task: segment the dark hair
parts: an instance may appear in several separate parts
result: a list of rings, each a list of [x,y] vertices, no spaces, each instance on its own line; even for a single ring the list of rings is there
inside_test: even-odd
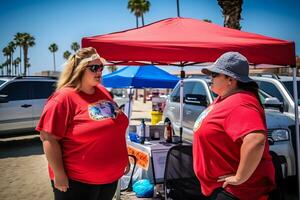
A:
[[[250,92],[254,94],[258,100],[261,106],[263,107],[263,105],[260,99],[259,94],[259,88],[258,84],[254,81],[249,82],[245,83],[243,82],[237,81],[237,86],[238,88],[243,90],[246,91]]]

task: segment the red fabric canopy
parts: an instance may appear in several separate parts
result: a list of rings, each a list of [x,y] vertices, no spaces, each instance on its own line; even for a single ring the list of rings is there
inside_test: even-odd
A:
[[[255,64],[295,65],[295,46],[294,42],[287,41],[232,29],[227,28],[214,24],[195,19],[187,18],[171,18],[159,21],[140,28],[134,29],[103,35],[82,38],[82,47],[86,47],[91,46],[97,49],[98,53],[110,62],[115,62],[122,61],[118,64],[139,64],[143,63],[168,64],[181,62],[185,65],[194,63],[213,62],[223,53],[229,51],[237,51],[246,56],[250,63]]]

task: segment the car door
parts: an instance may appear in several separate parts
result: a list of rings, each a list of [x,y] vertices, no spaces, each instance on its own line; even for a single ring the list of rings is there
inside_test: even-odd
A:
[[[15,82],[11,82],[4,86],[0,92],[1,95],[7,95],[8,102],[0,103],[0,133],[8,133],[17,130],[24,130],[32,129],[33,125],[32,118],[32,107],[33,103],[31,97],[31,83],[26,81],[17,81]]]
[[[36,126],[39,120],[43,110],[45,103],[48,98],[55,90],[55,82],[53,81],[32,81],[32,95],[33,107],[32,105],[33,113],[33,125]]]
[[[190,123],[191,125],[190,119],[191,121],[191,116],[193,113],[194,106],[189,104],[184,103],[183,108],[183,129],[190,129]],[[185,81],[184,84],[184,99],[185,99],[187,94],[192,94],[195,83],[194,81]]]
[[[184,132],[185,134],[183,136],[185,140],[187,140],[192,141],[193,137],[193,130],[194,124],[199,115],[206,109],[206,106],[197,105],[193,104],[185,103],[184,108]],[[201,95],[207,99],[207,104],[209,104],[209,101],[207,92],[203,83],[201,82],[196,81],[191,84],[191,86],[193,87],[186,91],[185,95],[188,94],[197,95]]]
[[[166,115],[172,123],[174,131],[178,133],[179,133],[180,119],[180,88],[178,84],[176,88],[174,88],[174,89],[170,96],[167,104],[164,110],[166,111]]]
[[[205,110],[207,106],[196,105],[192,104],[187,104],[186,102],[185,107],[185,126],[190,129],[193,129],[195,121],[201,113]],[[199,82],[195,82],[193,86],[192,90],[190,94],[197,95],[201,95],[204,97],[206,97],[207,104],[209,104],[208,96],[204,86],[203,83]]]

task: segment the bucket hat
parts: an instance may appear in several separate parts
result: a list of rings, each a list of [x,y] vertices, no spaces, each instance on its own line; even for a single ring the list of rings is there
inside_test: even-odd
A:
[[[246,57],[241,54],[238,52],[229,52],[222,54],[214,63],[214,64],[208,67],[201,70],[201,72],[207,75],[209,75],[213,72],[223,74],[231,77],[239,81],[244,83],[253,81],[249,76],[249,65]]]

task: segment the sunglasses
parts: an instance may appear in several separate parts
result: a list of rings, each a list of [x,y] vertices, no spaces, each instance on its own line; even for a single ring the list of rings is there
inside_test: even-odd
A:
[[[213,78],[214,78],[220,75],[219,73],[213,72],[211,74],[212,79]]]
[[[96,73],[98,71],[102,72],[104,67],[103,65],[88,65],[87,67],[91,72]]]

